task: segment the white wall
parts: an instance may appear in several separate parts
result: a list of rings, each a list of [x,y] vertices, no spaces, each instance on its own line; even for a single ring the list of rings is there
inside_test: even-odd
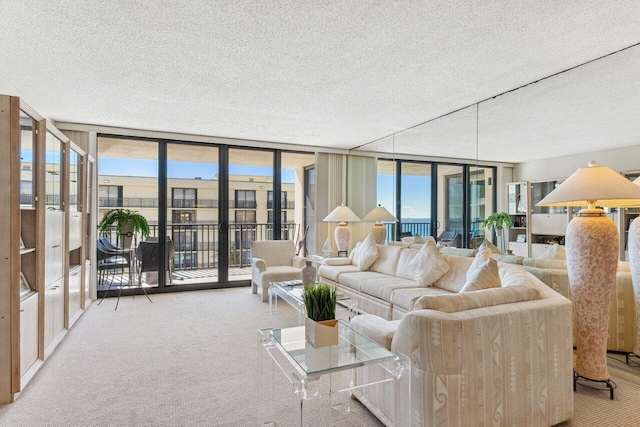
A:
[[[1,77],[0,78],[0,94],[4,94],[14,96],[20,96],[20,95],[15,87],[14,87],[8,82]],[[39,111],[40,115],[41,114],[43,113]]]
[[[640,169],[640,145],[627,147],[587,153],[526,162],[515,165],[513,176],[513,181],[529,181],[546,180],[560,178],[566,178],[579,168],[586,167],[589,161],[594,160],[599,166],[606,166],[618,172],[624,172]]]

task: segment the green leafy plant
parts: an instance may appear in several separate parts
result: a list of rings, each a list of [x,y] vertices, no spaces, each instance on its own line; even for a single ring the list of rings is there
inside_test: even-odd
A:
[[[487,228],[495,230],[497,235],[501,239],[502,243],[502,249],[505,250],[506,248],[506,233],[502,233],[504,228],[508,229],[514,226],[513,222],[510,217],[508,213],[504,212],[497,212],[492,214],[484,220],[482,224],[483,228]]]
[[[144,239],[150,234],[150,231],[148,223],[145,217],[140,214],[136,211],[132,211],[128,209],[113,209],[106,212],[104,216],[98,225],[98,230],[102,232],[106,232],[110,231],[111,227],[115,224],[118,234],[121,234],[122,230],[130,219],[133,223],[134,227],[134,231],[140,233]]]
[[[306,310],[307,317],[316,322],[335,319],[337,292],[335,287],[324,284],[316,284],[316,285],[305,287],[302,295]]]

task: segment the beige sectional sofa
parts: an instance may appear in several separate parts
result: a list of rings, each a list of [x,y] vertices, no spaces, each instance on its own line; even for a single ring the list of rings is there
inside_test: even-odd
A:
[[[397,246],[377,246],[378,256],[369,269],[361,270],[353,258],[329,259],[318,269],[322,280],[333,284],[356,301],[361,314],[352,320],[352,327],[391,349],[409,357],[411,361],[412,396],[397,396],[411,413],[411,425],[434,425],[455,426],[492,424],[550,426],[571,418],[573,404],[572,383],[572,357],[571,302],[520,267],[504,263],[497,266],[501,287],[473,292],[459,293],[467,281],[467,272],[475,258],[442,254],[449,269],[430,286],[418,286],[414,264],[410,263],[419,250]],[[356,395],[378,418],[389,426],[394,416],[389,384],[357,391]]]

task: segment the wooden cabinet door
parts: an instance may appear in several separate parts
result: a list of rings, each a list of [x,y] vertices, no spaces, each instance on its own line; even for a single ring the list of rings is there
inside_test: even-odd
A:
[[[55,338],[64,328],[64,279],[61,278],[46,288],[45,289],[45,350]]]
[[[35,293],[22,301],[20,305],[20,352],[21,376],[35,363],[38,358],[38,294]]]
[[[82,268],[79,266],[72,268],[69,272],[69,311],[68,309],[69,317],[69,322],[74,317],[81,307],[81,302]]]
[[[46,211],[46,218],[45,245],[45,286],[49,285],[61,278],[64,274],[63,270],[64,250],[63,244],[64,222],[64,213],[59,211]]]

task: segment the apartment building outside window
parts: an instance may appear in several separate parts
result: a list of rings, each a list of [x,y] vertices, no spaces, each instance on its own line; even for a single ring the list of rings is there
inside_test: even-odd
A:
[[[246,209],[254,209],[257,207],[256,198],[256,190],[235,190],[235,208]]]
[[[283,209],[287,209],[287,192],[282,190],[281,195],[281,208]],[[273,209],[273,191],[268,191],[267,198],[267,209]]]
[[[193,188],[172,188],[172,208],[192,208],[196,207],[197,203],[197,189]]]
[[[235,213],[235,223],[239,224],[256,223],[256,211],[252,210],[236,210]]]
[[[123,207],[123,186],[113,185],[99,185],[99,207]]]

